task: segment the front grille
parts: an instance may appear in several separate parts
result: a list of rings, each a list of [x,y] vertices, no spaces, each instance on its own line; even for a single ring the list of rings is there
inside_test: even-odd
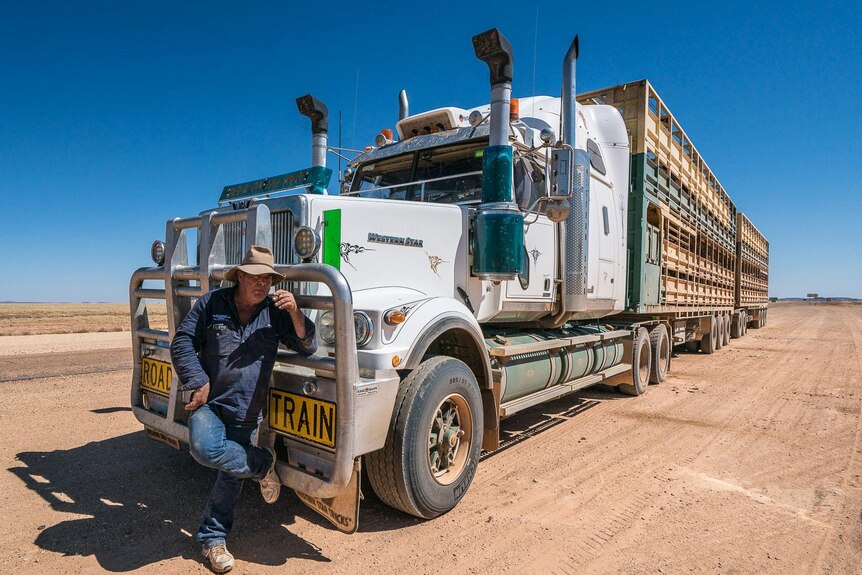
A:
[[[271,213],[272,246],[274,258],[277,264],[283,264],[296,263],[292,247],[293,233],[293,215],[289,210]],[[240,264],[246,250],[245,241],[245,222],[237,222],[224,225],[225,250],[226,264],[231,266]],[[274,287],[278,289],[285,289],[291,291],[295,291],[296,286],[289,282],[283,282]]]

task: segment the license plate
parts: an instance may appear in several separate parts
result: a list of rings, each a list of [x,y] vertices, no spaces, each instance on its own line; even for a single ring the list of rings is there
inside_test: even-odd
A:
[[[335,446],[336,404],[331,402],[311,398],[274,389],[270,389],[268,421],[270,428],[279,432],[332,448]]]
[[[170,363],[165,362],[144,357],[146,358],[142,358],[141,371],[141,386],[147,389],[163,395],[169,395],[170,391],[172,376],[172,367]]]

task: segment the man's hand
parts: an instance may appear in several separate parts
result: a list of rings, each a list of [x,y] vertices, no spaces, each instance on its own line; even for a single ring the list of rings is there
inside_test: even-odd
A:
[[[294,295],[290,292],[285,290],[278,290],[272,295],[273,301],[278,309],[289,312],[292,314],[299,311]]]
[[[274,303],[277,308],[290,314],[296,336],[300,339],[304,339],[306,336],[305,323],[304,325],[305,318],[301,310],[299,309],[294,296],[291,292],[284,290],[277,290],[272,297]]]
[[[184,406],[186,411],[193,411],[207,402],[210,389],[210,383],[208,383],[193,392],[190,402]]]

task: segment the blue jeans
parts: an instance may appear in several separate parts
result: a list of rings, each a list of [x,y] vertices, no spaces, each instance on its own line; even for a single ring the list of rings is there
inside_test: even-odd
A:
[[[231,425],[224,422],[206,403],[194,411],[189,418],[190,451],[193,458],[202,465],[219,470],[204,512],[203,520],[195,539],[206,547],[224,544],[233,522],[234,510],[245,478],[261,480],[272,465],[272,456],[267,450],[252,445],[257,427]]]

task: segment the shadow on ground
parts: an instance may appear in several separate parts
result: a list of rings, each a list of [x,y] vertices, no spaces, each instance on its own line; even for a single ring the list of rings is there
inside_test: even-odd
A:
[[[94,556],[103,569],[116,572],[131,570],[172,558],[181,557],[199,560],[199,546],[192,540],[216,472],[197,465],[185,451],[177,451],[148,439],[142,431],[65,450],[19,453],[14,467],[8,469],[57,511],[86,516],[73,518],[45,527],[34,541],[40,548],[66,555]],[[325,562],[330,560],[319,549],[286,529],[295,519],[298,509],[307,517],[314,514],[304,508],[292,494],[285,493],[274,506],[263,503],[255,482],[246,482],[237,510],[231,547],[232,552],[244,561],[265,565],[281,565],[293,557]]]

